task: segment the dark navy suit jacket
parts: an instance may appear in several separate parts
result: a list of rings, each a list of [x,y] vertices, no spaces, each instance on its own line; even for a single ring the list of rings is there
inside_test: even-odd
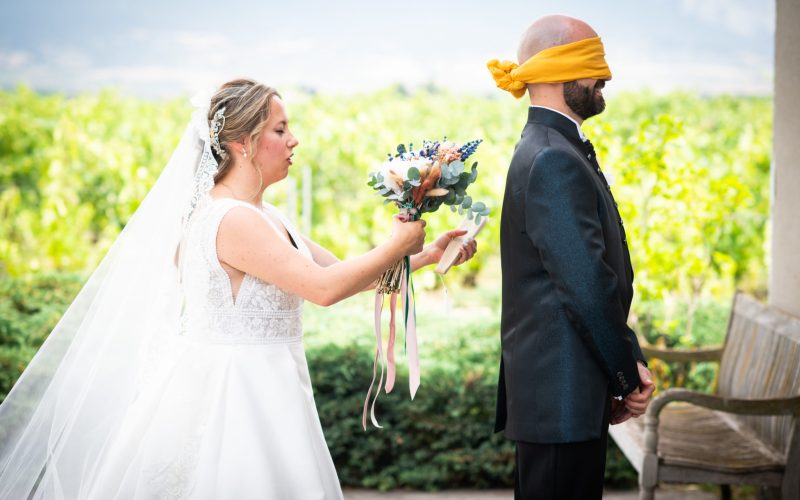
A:
[[[509,439],[536,443],[561,443],[599,439],[608,417],[607,408],[611,396],[625,396],[640,385],[636,362],[643,359],[635,334],[626,324],[633,293],[633,273],[624,229],[613,198],[591,148],[581,140],[576,125],[566,117],[549,109],[530,107],[528,121],[515,150],[507,176],[501,220],[502,314],[501,326],[502,352],[495,431],[503,430]]]

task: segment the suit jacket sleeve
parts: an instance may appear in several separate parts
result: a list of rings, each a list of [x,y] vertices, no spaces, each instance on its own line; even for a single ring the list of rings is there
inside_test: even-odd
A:
[[[635,335],[628,326],[617,288],[618,277],[603,259],[605,248],[598,208],[598,198],[591,172],[572,155],[554,148],[545,148],[536,156],[529,176],[525,199],[525,225],[528,236],[539,251],[544,266],[554,283],[566,313],[588,348],[610,380],[612,396],[625,396],[637,388],[640,382],[635,356],[636,349],[631,340]]]

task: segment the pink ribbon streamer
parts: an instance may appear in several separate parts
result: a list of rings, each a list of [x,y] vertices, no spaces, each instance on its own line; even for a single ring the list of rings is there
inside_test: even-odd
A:
[[[375,405],[383,383],[384,369],[384,362],[382,346],[381,321],[381,316],[383,305],[383,293],[376,293],[375,306],[375,321],[376,343],[377,344],[375,357],[373,365],[373,376],[364,405],[362,419],[362,428],[366,431],[367,410],[371,396],[377,372],[377,365],[379,358],[381,365],[381,373],[374,398],[371,405],[370,416],[371,423],[378,428],[382,428],[375,416]]]
[[[391,392],[394,386],[396,373],[394,350],[396,338],[396,315],[397,293],[392,293],[390,299],[390,312],[389,335],[387,346],[387,376],[385,386],[385,391],[387,394]]]
[[[406,343],[406,349],[409,377],[409,388],[412,401],[420,385],[420,373],[416,329],[415,300],[408,292],[410,273],[404,273],[401,282],[401,306],[404,311],[408,311],[405,321]],[[385,363],[383,353],[381,320],[384,298],[383,294],[376,292],[374,321],[376,337],[376,352],[373,364],[373,375],[364,405],[362,417],[362,426],[366,432],[368,407],[372,425],[378,428],[382,428],[375,416],[375,405],[383,384]],[[387,346],[387,358],[385,392],[389,393],[393,390],[395,381],[396,371],[394,348],[396,341],[396,316],[397,294],[395,293],[390,296],[390,311],[389,338]],[[378,359],[380,360],[381,372],[373,399],[372,392],[377,374]]]

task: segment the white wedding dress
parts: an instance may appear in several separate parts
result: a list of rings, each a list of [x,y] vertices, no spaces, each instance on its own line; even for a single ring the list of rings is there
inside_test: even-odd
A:
[[[142,376],[139,392],[126,413],[122,425],[105,446],[96,471],[84,471],[90,479],[82,497],[105,500],[110,499],[331,499],[343,497],[316,411],[302,340],[302,298],[247,274],[234,298],[228,274],[222,269],[216,253],[216,236],[221,221],[231,208],[242,206],[258,211],[272,225],[271,219],[251,205],[231,199],[218,199],[197,210],[188,229],[181,273],[185,299],[179,336],[152,354],[152,360]],[[282,220],[297,250],[310,257],[310,252],[297,231],[273,207],[264,206]]]

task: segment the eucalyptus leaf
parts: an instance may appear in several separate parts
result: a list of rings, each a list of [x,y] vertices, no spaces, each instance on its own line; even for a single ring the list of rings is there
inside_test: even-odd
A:
[[[421,176],[419,169],[415,167],[412,167],[408,169],[407,174],[408,179],[413,181],[416,180],[420,180]]]
[[[449,207],[452,212],[455,213],[457,210],[456,206],[454,205],[450,205]]]
[[[453,175],[452,171],[449,166],[445,164],[446,165],[441,165],[440,170],[442,179],[443,178],[449,178],[453,177]]]
[[[472,199],[470,196],[466,196],[463,201],[462,204],[462,205],[466,210],[466,208],[470,208],[472,204]]]
[[[475,224],[478,225],[480,224],[482,216],[482,214],[478,213],[475,217]]]
[[[448,166],[452,171],[455,175],[458,175],[465,171],[464,170],[465,166],[463,162],[458,160],[448,164]]]
[[[474,219],[473,218],[473,212],[470,210],[468,210],[467,213],[467,218],[470,220]]]
[[[485,204],[484,203],[479,201],[479,202],[474,203],[472,206],[472,210],[476,212],[483,212],[487,208]]]

